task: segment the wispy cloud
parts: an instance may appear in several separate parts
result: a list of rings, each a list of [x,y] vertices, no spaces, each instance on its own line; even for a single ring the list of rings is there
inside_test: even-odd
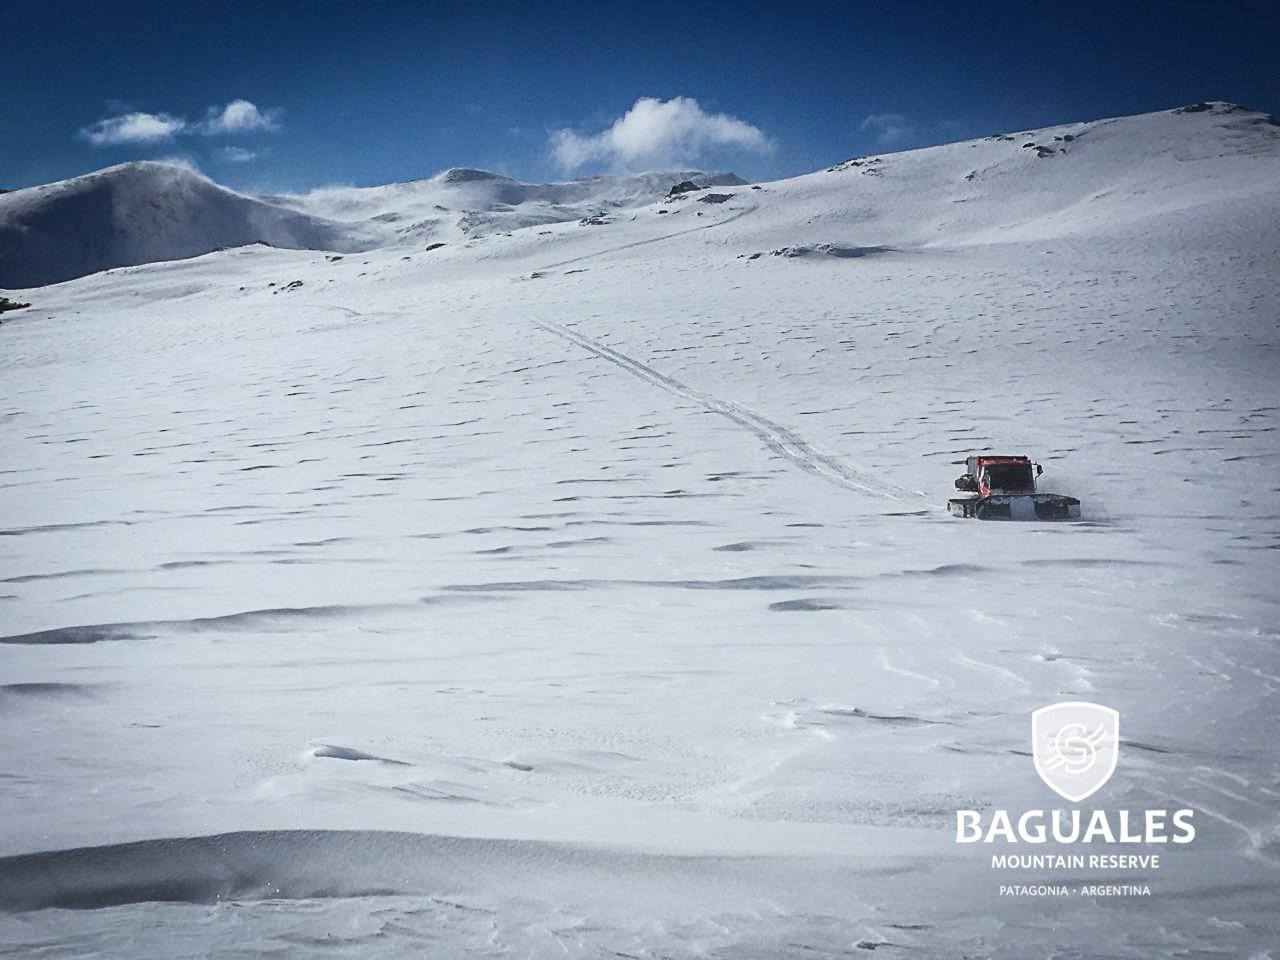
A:
[[[594,161],[625,168],[668,166],[687,164],[715,149],[735,148],[763,154],[772,149],[772,142],[758,127],[730,115],[707,113],[694,98],[678,97],[666,101],[645,97],[637,100],[633,106],[606,129],[596,134],[585,135],[569,129],[556,130],[549,135],[552,159],[563,169],[572,171]]]
[[[197,126],[199,131],[206,135],[222,135],[261,131],[273,131],[279,129],[283,110],[277,109],[262,111],[253,103],[243,99],[236,99],[223,106],[210,107],[203,122]]]
[[[916,134],[915,128],[904,114],[887,112],[867,116],[862,122],[859,129],[863,132],[871,131],[875,132],[877,144],[887,146],[896,145],[913,139]]]
[[[102,119],[81,129],[78,135],[95,147],[100,147],[134,143],[154,143],[171,139],[186,128],[185,120],[165,114],[155,114],[143,112],[132,112]]]
[[[182,167],[196,173],[201,173],[200,167],[194,158],[187,154],[175,154],[156,158],[156,162]]]
[[[233,163],[247,163],[252,161],[259,156],[258,152],[235,146],[227,146],[219,149],[219,156],[224,160]]]
[[[180,135],[224,136],[280,130],[283,109],[263,110],[248,100],[236,99],[225,104],[209,107],[203,120],[195,122],[166,113],[152,113],[131,109],[101,119],[80,129],[77,136],[95,147],[106,147],[127,144],[153,144],[171,140]],[[119,110],[128,106],[118,101],[108,101],[109,109]]]

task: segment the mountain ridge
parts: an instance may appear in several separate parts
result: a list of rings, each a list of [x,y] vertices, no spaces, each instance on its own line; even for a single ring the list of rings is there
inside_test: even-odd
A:
[[[465,242],[529,228],[578,221],[590,224],[666,201],[671,186],[692,178],[700,187],[743,188],[748,184],[734,174],[680,171],[595,176],[555,183],[526,183],[492,171],[453,166],[429,178],[369,187],[326,187],[299,194],[250,195],[229,189],[190,169],[142,160],[0,196],[0,289],[21,289],[64,281],[115,267],[186,258],[252,244],[340,253]],[[837,226],[850,236],[820,239],[865,243],[988,242],[1027,233],[1072,229],[1084,221],[1104,226],[1141,221],[1165,210],[1266,192],[1280,154],[1280,121],[1224,100],[1203,102],[1127,117],[1075,122],[894,153],[853,157],[820,171],[758,185],[790,208],[796,223]],[[1197,161],[1232,163],[1230,171],[1194,167]],[[1248,167],[1238,161],[1263,158],[1265,167]],[[805,240],[786,235],[780,247]]]

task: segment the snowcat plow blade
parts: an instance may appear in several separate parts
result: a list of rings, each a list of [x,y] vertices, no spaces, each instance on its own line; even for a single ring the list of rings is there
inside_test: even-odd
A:
[[[1077,499],[1055,494],[1003,495],[994,494],[990,496],[952,499],[948,504],[948,511],[953,516],[986,520],[1061,520],[1080,519],[1080,504]]]

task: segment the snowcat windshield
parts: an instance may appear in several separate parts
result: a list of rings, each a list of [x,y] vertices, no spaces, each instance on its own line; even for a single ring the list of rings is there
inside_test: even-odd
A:
[[[987,485],[989,489],[997,489],[1007,491],[1029,491],[1033,489],[1034,483],[1030,466],[1025,464],[991,466],[986,469]]]

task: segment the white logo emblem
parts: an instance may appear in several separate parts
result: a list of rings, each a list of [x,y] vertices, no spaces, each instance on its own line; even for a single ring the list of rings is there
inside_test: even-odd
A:
[[[1114,709],[1090,702],[1072,701],[1054,704],[1034,711],[1032,715],[1032,743],[1035,768],[1047,785],[1070,802],[1077,803],[1090,796],[1107,782],[1116,768],[1119,742],[1119,713]]]

